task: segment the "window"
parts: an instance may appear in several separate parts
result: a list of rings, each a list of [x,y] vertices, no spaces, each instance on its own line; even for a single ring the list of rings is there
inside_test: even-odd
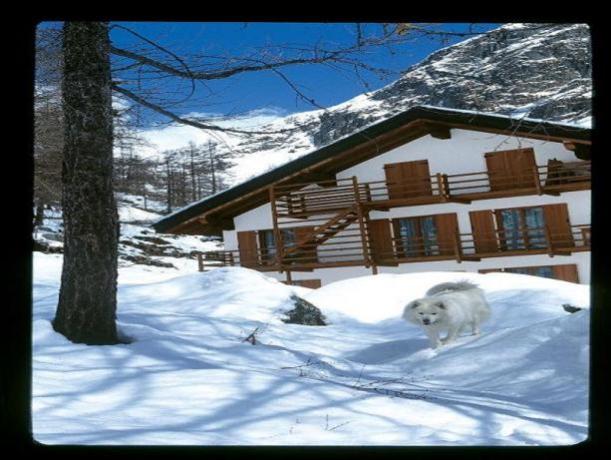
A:
[[[534,249],[547,248],[545,230],[545,223],[543,207],[526,208],[503,209],[497,211],[497,221],[499,229],[500,237],[504,250]]]
[[[460,249],[458,243],[458,225],[456,212],[429,216],[422,216],[393,219],[394,239],[397,257],[455,256]]]
[[[275,257],[277,253],[277,248],[273,230],[258,230],[262,259],[265,261],[272,261]],[[282,236],[285,248],[293,246],[296,240],[294,229],[280,229]]]
[[[424,217],[416,217],[397,219],[395,221],[395,233],[399,253],[405,257],[429,256],[438,254],[437,235],[437,229],[435,223],[434,216],[426,216]]]

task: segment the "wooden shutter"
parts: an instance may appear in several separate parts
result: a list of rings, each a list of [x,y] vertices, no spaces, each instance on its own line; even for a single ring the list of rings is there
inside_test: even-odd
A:
[[[306,249],[298,251],[296,256],[298,259],[295,263],[314,263],[318,260],[316,247],[313,247],[313,244],[309,244]],[[295,233],[295,240],[297,245],[303,244],[307,238],[311,235],[314,230],[315,226],[301,226],[292,228]]]
[[[532,148],[492,152],[484,154],[486,161],[491,191],[518,189],[521,188],[535,188],[536,184],[535,180],[536,166],[534,151]]]
[[[543,205],[545,223],[548,229],[553,247],[558,248],[574,247],[569,218],[567,204],[565,203],[559,203],[561,204]]]
[[[427,160],[416,161],[388,164],[384,166],[389,197],[389,199],[398,199],[431,195],[432,191],[429,166]]]
[[[473,211],[469,212],[475,249],[476,253],[485,253],[496,252],[499,250],[498,239],[495,230],[493,214],[492,210],[484,210],[480,211]]]
[[[390,221],[387,219],[379,219],[377,220],[370,220],[368,223],[368,227],[369,241],[373,260],[376,262],[388,261],[394,259],[393,247],[392,242]]]
[[[237,232],[240,260],[240,264],[246,267],[255,266],[258,264],[257,249],[257,231],[243,231],[241,232]]]
[[[566,281],[570,282],[579,283],[577,268],[576,264],[566,264],[564,265],[556,265],[552,267],[553,271],[554,278],[557,279]]]
[[[439,255],[451,255],[455,254],[456,239],[458,231],[458,222],[456,213],[450,213],[446,214],[434,215],[437,234],[437,241],[439,248]]]

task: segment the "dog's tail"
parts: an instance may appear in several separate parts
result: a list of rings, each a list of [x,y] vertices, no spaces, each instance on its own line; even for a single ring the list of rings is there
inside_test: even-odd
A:
[[[447,282],[438,284],[430,288],[426,293],[427,296],[429,296],[445,292],[449,292],[462,291],[479,288],[478,286],[470,282],[466,281],[461,281],[457,282]]]

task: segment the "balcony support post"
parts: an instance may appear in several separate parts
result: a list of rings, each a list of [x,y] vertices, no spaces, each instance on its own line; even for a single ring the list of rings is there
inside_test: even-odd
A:
[[[462,258],[460,241],[460,237],[458,229],[457,228],[454,234],[454,251],[457,262],[458,263],[462,263]]]
[[[550,229],[549,228],[547,224],[544,227],[546,241],[547,243],[548,253],[549,257],[554,257],[554,251],[553,246]]]
[[[354,192],[355,207],[357,212],[358,219],[359,225],[362,249],[365,265],[366,269],[372,266],[372,259],[370,255],[365,223],[365,214],[360,198],[360,193],[358,181],[356,176],[352,176],[352,180]]]
[[[201,253],[197,253],[198,266],[198,270],[199,272],[203,272],[205,271],[204,266],[203,254]]]
[[[533,167],[533,172],[535,187],[538,195],[542,195],[543,193],[540,178],[539,171],[537,166]]]
[[[278,215],[275,197],[275,191],[273,185],[269,187],[269,196],[271,207],[273,226],[273,233],[276,245],[276,262],[280,267],[280,271],[282,274],[282,264],[284,248],[281,231],[279,230],[278,221]]]

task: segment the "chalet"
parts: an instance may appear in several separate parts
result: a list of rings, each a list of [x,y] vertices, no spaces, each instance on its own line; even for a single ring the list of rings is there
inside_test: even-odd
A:
[[[425,106],[416,107],[310,153],[241,184],[186,207],[157,221],[153,226],[157,232],[193,234],[223,234],[225,250],[199,255],[200,271],[209,266],[242,266],[259,270],[288,283],[314,287],[337,280],[378,273],[400,273],[424,271],[515,272],[555,278],[578,283],[589,283],[591,170],[590,163],[590,130],[563,124]]]

